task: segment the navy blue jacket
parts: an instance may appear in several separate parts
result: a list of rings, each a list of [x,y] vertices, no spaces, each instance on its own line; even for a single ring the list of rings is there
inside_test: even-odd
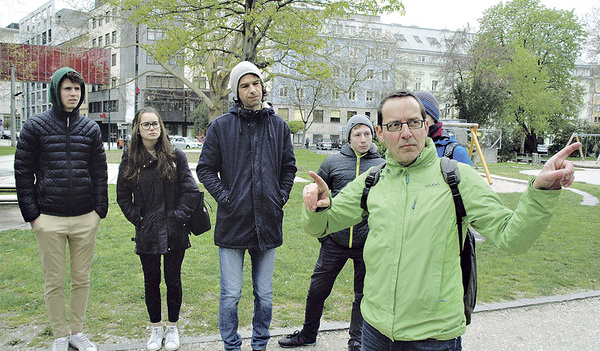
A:
[[[210,122],[196,172],[199,179],[218,204],[217,216],[214,234],[214,241],[217,246],[228,248],[258,248],[263,251],[280,246],[283,240],[282,230],[283,208],[288,199],[293,185],[296,169],[290,130],[286,122],[274,112],[272,107],[268,106],[258,111],[251,111],[234,105],[229,112]]]

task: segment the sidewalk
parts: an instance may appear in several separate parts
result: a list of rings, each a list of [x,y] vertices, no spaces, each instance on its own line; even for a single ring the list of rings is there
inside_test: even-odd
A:
[[[543,350],[562,351],[600,351],[600,339],[598,335],[600,328],[600,290],[583,293],[535,299],[529,299],[497,304],[477,306],[472,322],[463,336],[463,351],[539,351]],[[296,348],[293,350],[304,351],[347,351],[348,323],[323,323],[316,345]],[[223,351],[223,346],[219,335],[205,336],[185,336],[185,330],[182,330],[182,345],[179,351]],[[99,350],[106,351],[129,350],[145,350],[145,339],[137,341],[100,345]],[[278,346],[277,342],[282,336],[302,327],[271,330],[271,339],[266,350],[287,350]],[[249,343],[249,332],[240,332],[244,338],[242,350],[251,350]]]

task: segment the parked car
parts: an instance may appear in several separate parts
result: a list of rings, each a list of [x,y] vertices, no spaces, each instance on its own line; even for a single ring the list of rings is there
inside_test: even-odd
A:
[[[324,150],[328,150],[332,149],[332,143],[330,139],[324,139],[316,143],[316,149]]]
[[[175,146],[180,149],[198,148],[202,148],[202,144],[192,138],[179,136],[175,136],[171,137],[171,143]]]
[[[1,138],[4,139],[11,139],[11,130],[3,130],[2,133]],[[18,139],[20,134],[20,132],[17,132],[16,134],[16,138]]]

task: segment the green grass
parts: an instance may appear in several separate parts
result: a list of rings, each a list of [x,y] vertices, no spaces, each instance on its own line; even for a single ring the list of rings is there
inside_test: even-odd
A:
[[[8,146],[0,146],[0,156],[13,155],[15,154],[16,147]]]
[[[561,195],[556,214],[545,233],[525,255],[516,256],[504,253],[486,241],[478,245],[479,282],[478,301],[484,303],[599,289],[600,241],[597,231],[600,226],[600,207],[580,206],[581,196],[565,190]],[[101,221],[92,271],[92,283],[85,329],[100,343],[110,334],[144,340],[148,318],[144,303],[143,278],[138,256],[134,253],[133,226],[125,219],[116,203],[115,186],[109,185],[110,204],[108,217]],[[278,248],[274,278],[274,310],[272,327],[300,327],[303,321],[306,296],[312,271],[318,255],[319,245],[317,240],[302,232],[300,223],[302,183],[297,183],[293,188],[290,200],[284,209],[284,245]],[[8,230],[0,233],[0,250],[5,264],[0,273],[0,315],[6,327],[28,324],[47,324],[43,296],[43,281],[37,246],[31,230]],[[199,237],[191,236],[192,246],[186,253],[183,268],[184,291],[180,325],[188,336],[194,336],[218,333],[217,317],[219,289],[219,273],[218,254],[211,231]],[[324,319],[332,321],[348,321],[353,297],[353,268],[349,262],[337,279],[332,294],[325,304]],[[241,327],[250,327],[253,308],[249,258],[247,258],[244,274],[243,296],[239,306]],[[306,150],[296,150],[299,177],[308,178],[308,170],[316,171],[325,156]],[[528,179],[518,171],[532,166],[503,163],[489,166],[492,173],[517,178]],[[573,186],[600,198],[600,187],[576,182]],[[510,193],[499,195],[508,207],[514,208],[520,195]],[[52,338],[47,329],[39,335],[34,343],[45,344]],[[121,150],[112,150],[107,154],[110,162],[119,163]],[[188,160],[197,162],[198,153],[188,153]],[[216,203],[209,195],[207,198],[216,210]]]

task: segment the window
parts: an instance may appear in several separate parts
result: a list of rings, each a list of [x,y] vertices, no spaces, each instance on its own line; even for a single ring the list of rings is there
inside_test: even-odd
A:
[[[112,40],[111,40],[113,44],[116,43],[117,39],[117,33],[118,32],[114,31],[112,33]]]
[[[433,46],[433,45],[440,46],[440,44],[439,42],[436,38],[432,37],[427,37],[428,42]]]
[[[313,113],[313,122],[319,123],[323,123],[323,119],[324,111],[322,110],[314,110]]]
[[[287,121],[289,120],[289,108],[279,108],[278,111],[278,115],[283,119]]]
[[[354,116],[357,115],[357,111],[347,111],[347,120],[348,120]]]
[[[332,91],[332,100],[339,100],[340,98],[340,93],[337,91]]]
[[[97,45],[97,41],[98,40],[94,39],[92,41],[92,47],[96,47]]]
[[[99,18],[98,21],[98,27],[102,26],[102,18]]]
[[[438,81],[436,80],[432,80],[431,86],[431,90],[433,91],[437,91],[438,89]]]
[[[322,141],[323,139],[323,135],[321,134],[313,134],[313,143],[315,144]]]
[[[47,34],[48,33],[44,32],[42,34],[42,45],[45,45],[47,42]]]
[[[52,41],[52,29],[48,29],[47,34],[48,32],[47,36],[48,40],[47,38],[48,43],[51,43]]]
[[[147,54],[146,61],[147,64],[158,64],[158,63],[153,57],[151,54]]]
[[[111,66],[116,66],[116,54],[112,54],[111,57]]]
[[[111,100],[109,101],[104,101],[103,104],[103,108],[105,112],[118,112],[118,100]]]
[[[110,44],[110,37],[109,33],[106,33],[105,36],[105,44],[108,45]]]
[[[163,34],[161,30],[148,29],[147,32],[147,38],[149,41],[162,40],[163,38]]]
[[[92,19],[92,27],[94,30],[97,26],[97,24],[96,19]],[[29,31],[29,28],[28,29]]]
[[[109,23],[110,21],[110,11],[106,11],[105,16],[105,23]]]
[[[421,90],[421,82],[416,82],[415,85],[415,90]]]
[[[351,91],[348,93],[348,97],[350,101],[356,101],[357,97],[357,95],[355,91]]]
[[[415,36],[417,35],[413,36],[414,40],[418,43],[422,43],[422,41],[419,36]]]
[[[102,102],[90,102],[89,105],[89,112],[92,113],[98,113],[102,112]]]
[[[349,76],[352,77],[356,77],[356,76],[358,72],[358,68],[356,67],[349,67],[348,70]]]
[[[374,77],[374,69],[367,69],[366,71],[367,79],[373,79]]]
[[[339,110],[332,110],[330,114],[330,123],[340,123],[340,117],[341,115]]]
[[[280,87],[279,94],[280,97],[287,97],[288,95],[288,87]]]
[[[424,55],[419,55],[418,58],[418,62],[426,62],[426,56]]]
[[[354,46],[353,46],[351,47],[350,48],[350,56],[354,57],[358,56],[359,52],[358,54],[358,48]]]
[[[382,81],[386,82],[390,80],[390,76],[389,71],[385,70],[386,71],[382,71]]]
[[[296,90],[296,96],[299,100],[300,99],[304,98],[303,88],[301,87],[297,87]]]
[[[103,37],[101,36],[99,37],[98,38],[98,46],[101,47],[103,46]]]
[[[366,94],[366,100],[367,102],[371,102],[375,100],[374,99],[375,93],[372,91],[367,91]]]

